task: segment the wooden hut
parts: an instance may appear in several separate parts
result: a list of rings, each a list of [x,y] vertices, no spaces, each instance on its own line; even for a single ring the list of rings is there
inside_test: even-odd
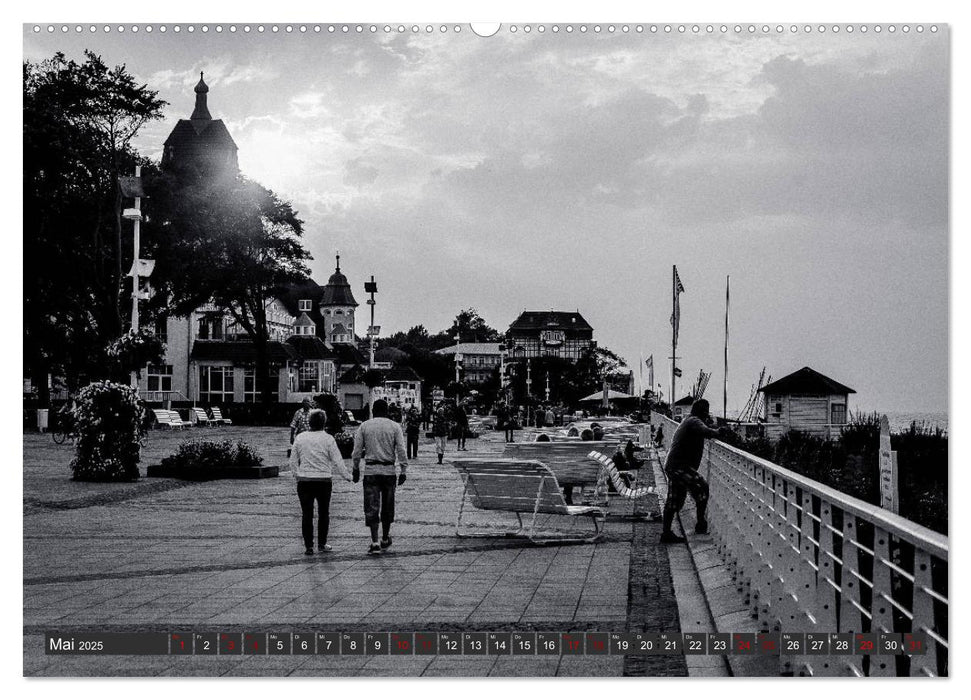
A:
[[[838,437],[848,418],[848,395],[856,391],[814,370],[807,366],[759,389],[765,396],[765,434],[769,439],[776,440],[791,429],[829,439]]]

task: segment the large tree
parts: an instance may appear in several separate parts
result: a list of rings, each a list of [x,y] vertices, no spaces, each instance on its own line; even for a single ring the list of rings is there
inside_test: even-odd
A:
[[[131,248],[124,245],[118,175],[129,174],[141,159],[130,143],[144,124],[161,118],[162,102],[156,92],[137,82],[124,65],[110,67],[96,54],[87,51],[82,62],[67,59],[61,52],[39,63],[23,63],[24,311],[24,369],[41,391],[41,403],[47,404],[47,374],[64,375],[72,388],[85,379],[104,375],[106,346],[124,331],[121,301],[125,273],[132,260]]]
[[[306,263],[311,257],[302,242],[303,224],[290,204],[259,184],[240,176],[217,178],[184,178],[172,173],[159,173],[147,182],[153,220],[148,241],[158,260],[157,275],[152,276],[157,299],[165,300],[167,312],[177,316],[185,315],[207,302],[227,311],[248,336],[254,346],[256,376],[262,404],[271,403],[271,383],[269,353],[270,331],[266,308],[285,286],[306,281],[309,273]]]

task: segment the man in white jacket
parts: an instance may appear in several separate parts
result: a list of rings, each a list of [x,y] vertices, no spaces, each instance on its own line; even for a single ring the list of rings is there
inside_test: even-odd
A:
[[[314,501],[318,506],[318,522],[317,533],[318,549],[321,553],[333,551],[327,542],[329,523],[329,508],[332,491],[332,477],[335,470],[346,480],[350,480],[342,456],[334,438],[324,431],[326,417],[323,411],[313,410],[308,417],[309,430],[296,435],[291,451],[290,467],[297,482],[297,490],[302,512],[302,533],[305,545],[305,555],[314,555],[313,539]]]

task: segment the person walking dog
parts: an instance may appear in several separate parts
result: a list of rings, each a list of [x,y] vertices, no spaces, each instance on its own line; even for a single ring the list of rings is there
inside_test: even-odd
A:
[[[307,421],[309,429],[297,435],[292,446],[289,465],[297,483],[297,491],[302,513],[302,534],[305,546],[305,555],[314,555],[314,506],[316,502],[318,512],[317,537],[318,551],[322,553],[332,551],[332,547],[327,543],[329,528],[329,508],[332,492],[332,478],[335,471],[348,481],[349,479],[341,453],[334,438],[324,430],[326,417],[322,410],[310,410]]]
[[[371,544],[367,554],[379,554],[392,545],[391,526],[394,520],[396,487],[405,483],[408,463],[404,436],[400,425],[388,418],[388,403],[381,398],[373,403],[373,417],[362,424],[355,435],[352,454],[353,464],[353,480],[356,484],[361,478],[360,461],[364,459],[363,493],[365,522],[371,533]],[[378,532],[379,523],[382,529],[382,536],[379,543]],[[400,466],[400,474],[396,477],[396,461]]]

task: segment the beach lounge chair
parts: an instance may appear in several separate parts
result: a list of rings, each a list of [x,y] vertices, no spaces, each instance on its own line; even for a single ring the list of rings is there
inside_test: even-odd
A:
[[[587,455],[590,459],[595,460],[602,465],[601,476],[598,480],[597,493],[606,493],[606,485],[608,481],[622,498],[635,499],[656,493],[655,486],[633,488],[629,487],[621,477],[612,458],[597,451],[592,451]]]
[[[210,415],[211,421],[217,424],[224,425],[232,425],[232,420],[222,416],[220,407],[215,406],[210,407]]]
[[[574,506],[566,503],[555,475],[545,464],[532,460],[500,459],[456,459],[451,461],[465,482],[456,527],[456,535],[460,537],[523,537],[536,544],[592,543],[602,538],[606,512],[603,508],[595,506]],[[520,527],[513,531],[465,532],[461,526],[467,500],[478,510],[511,512],[516,514]],[[540,514],[591,518],[594,531],[583,533],[556,531],[537,532],[536,523]],[[528,523],[524,523],[523,514],[527,515]]]
[[[158,427],[165,427],[169,429],[183,429],[191,426],[191,422],[183,421],[177,412],[171,410],[161,409],[152,409]]]
[[[194,407],[190,409],[190,417],[195,425],[210,426],[210,419],[203,408],[199,407]]]

